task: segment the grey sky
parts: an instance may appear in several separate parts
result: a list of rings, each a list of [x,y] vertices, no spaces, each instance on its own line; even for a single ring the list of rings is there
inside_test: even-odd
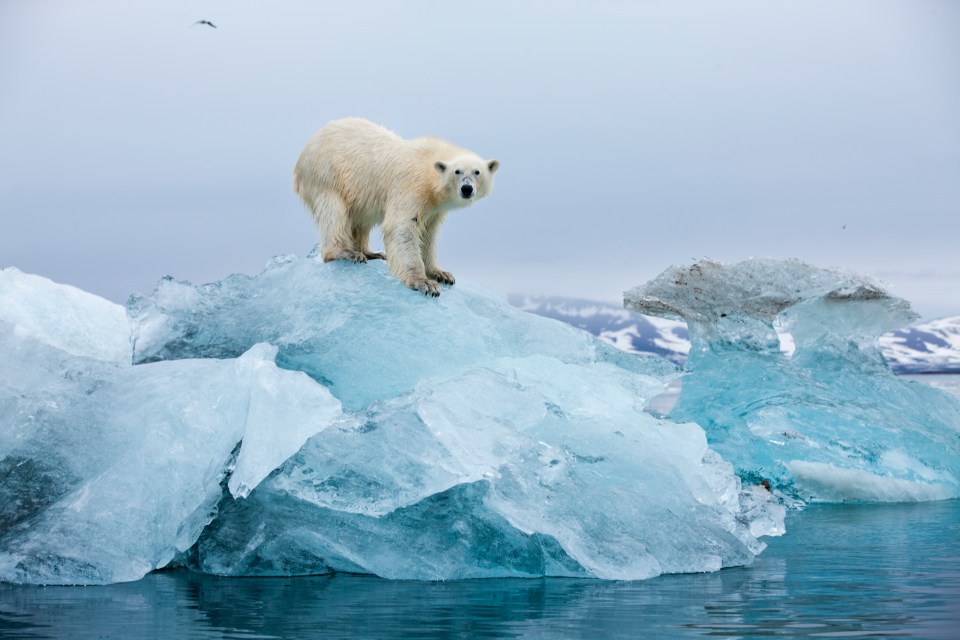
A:
[[[307,253],[317,240],[312,223],[290,187],[292,168],[307,138],[328,120],[354,115],[380,122],[406,137],[437,134],[503,163],[490,198],[447,219],[439,246],[440,262],[459,277],[507,292],[545,293],[610,300],[669,266],[702,257],[733,261],[753,256],[797,257],[822,266],[841,266],[886,280],[925,317],[960,313],[960,3],[949,0],[834,0],[687,2],[142,2],[0,2],[0,266],[13,265],[123,302],[131,292],[149,292],[163,274],[204,283],[235,272],[256,273],[272,254]],[[209,18],[218,29],[192,23]]]

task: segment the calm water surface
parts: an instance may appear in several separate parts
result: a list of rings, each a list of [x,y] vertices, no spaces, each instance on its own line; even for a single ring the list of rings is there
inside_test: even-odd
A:
[[[960,375],[956,374],[917,374],[913,375],[907,375],[901,376],[905,379],[921,382],[933,386],[953,395],[960,397]]]
[[[432,583],[393,581],[357,576],[258,579],[216,578],[179,571],[155,573],[138,582],[104,587],[33,587],[0,585],[0,638],[652,638],[685,637],[899,637],[960,639],[960,501],[922,504],[814,506],[788,517],[788,535],[774,540],[751,567],[730,569],[710,574],[664,576],[643,582],[610,582],[562,579],[532,580],[487,580]]]

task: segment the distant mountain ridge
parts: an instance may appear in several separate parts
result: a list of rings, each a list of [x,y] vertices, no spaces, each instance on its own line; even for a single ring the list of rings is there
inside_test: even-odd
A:
[[[881,336],[880,341],[882,352],[893,369],[901,373],[960,373],[960,315],[935,320],[892,332]]]
[[[641,315],[611,303],[561,297],[535,296],[514,294],[507,298],[512,305],[535,314],[559,320],[588,332],[626,352],[658,355],[678,364],[685,363],[690,346],[686,323]],[[898,373],[960,373],[960,315],[923,323],[886,334],[880,338],[881,349],[891,368]]]
[[[609,303],[560,297],[510,295],[507,300],[514,306],[529,312],[561,321],[591,333],[606,342],[626,352],[658,355],[680,365],[686,361],[690,346],[688,330],[684,322],[646,316]]]

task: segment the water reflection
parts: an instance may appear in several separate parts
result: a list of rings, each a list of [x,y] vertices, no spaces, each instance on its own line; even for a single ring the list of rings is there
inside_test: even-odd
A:
[[[218,578],[179,571],[155,573],[135,583],[86,588],[0,586],[0,638],[147,638],[158,637],[279,638],[539,638],[738,637],[779,636],[804,637],[885,635],[895,637],[954,638],[960,625],[960,503],[952,501],[913,505],[813,507],[788,519],[788,536],[775,540],[753,566],[706,574],[667,576],[643,582],[605,582],[589,580],[484,580],[431,583],[394,581],[347,575],[288,578]]]

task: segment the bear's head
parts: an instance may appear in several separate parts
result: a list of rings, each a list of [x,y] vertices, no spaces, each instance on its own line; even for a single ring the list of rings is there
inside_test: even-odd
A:
[[[436,161],[434,167],[440,175],[442,183],[442,190],[446,197],[448,204],[454,207],[464,207],[489,194],[493,187],[494,175],[499,167],[499,160],[484,160],[473,154],[458,156],[447,161]]]

